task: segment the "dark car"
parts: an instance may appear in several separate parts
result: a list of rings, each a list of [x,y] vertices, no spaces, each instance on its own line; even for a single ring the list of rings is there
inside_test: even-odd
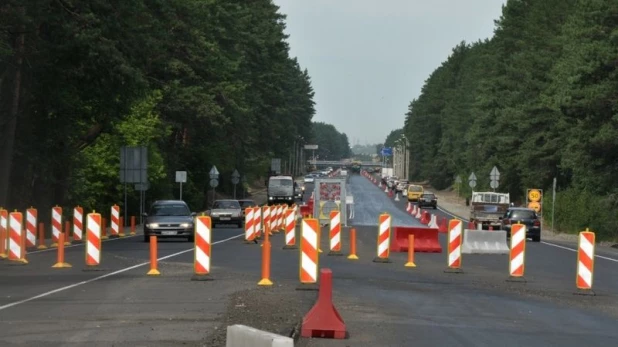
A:
[[[511,228],[513,224],[521,223],[526,225],[526,237],[531,239],[535,242],[541,242],[541,222],[534,209],[519,207],[510,207],[501,219],[501,229],[506,231],[507,237],[510,238]]]
[[[144,213],[145,220],[144,223],[144,242],[148,242],[150,235],[155,235],[158,237],[185,237],[192,242],[194,238],[194,217],[196,214],[191,212],[188,206],[184,201],[178,200],[162,200],[156,201],[152,204],[148,213]]]
[[[213,229],[217,224],[232,224],[237,225],[240,229],[243,225],[244,219],[242,210],[240,204],[238,200],[226,199],[216,200],[213,205],[212,209],[206,211],[206,214],[210,216],[212,221],[212,225]]]
[[[254,200],[248,199],[240,199],[238,201],[241,207],[243,213],[243,217],[247,216],[246,215],[246,210],[244,209],[251,207],[256,207],[258,206]]]
[[[431,207],[434,209],[438,208],[437,207],[437,197],[432,193],[423,193],[420,197],[418,201],[418,204],[419,208],[427,207]]]

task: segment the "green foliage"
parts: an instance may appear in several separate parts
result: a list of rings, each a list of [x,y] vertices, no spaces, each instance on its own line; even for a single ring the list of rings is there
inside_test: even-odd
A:
[[[321,122],[314,122],[312,127],[313,143],[318,145],[318,149],[315,154],[321,160],[338,160],[351,157],[352,153],[347,135],[343,133],[338,132],[336,128],[332,125]]]

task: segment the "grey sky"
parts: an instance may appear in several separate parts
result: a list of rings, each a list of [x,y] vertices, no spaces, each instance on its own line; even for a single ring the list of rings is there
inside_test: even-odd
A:
[[[314,120],[333,124],[339,131],[347,134],[351,145],[382,142],[391,130],[402,127],[409,102],[418,97],[424,82],[432,71],[447,59],[453,47],[463,40],[472,42],[493,36],[494,21],[500,17],[502,6],[507,0],[273,0],[287,16],[287,31],[292,55],[297,57],[302,67],[308,69],[315,89],[316,113]]]

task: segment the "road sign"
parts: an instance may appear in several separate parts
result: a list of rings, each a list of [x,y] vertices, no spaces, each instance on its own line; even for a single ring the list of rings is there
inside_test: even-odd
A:
[[[462,180],[460,176],[458,174],[455,178],[455,183],[459,184],[462,183]]]
[[[475,175],[473,171],[468,178],[469,182],[469,186],[472,188],[475,188],[476,186],[477,177]]]
[[[393,152],[392,147],[383,147],[381,151],[381,155],[384,156],[392,156],[393,154]]]
[[[279,158],[272,158],[271,161],[271,171],[275,173],[276,174],[280,174],[281,172],[281,159]]]
[[[120,153],[120,183],[142,183],[148,181],[147,171],[148,165],[148,151],[147,147],[130,147],[122,146]]]
[[[240,176],[239,172],[235,169],[231,176],[232,178],[232,184],[236,185],[237,184],[240,182]]]
[[[186,183],[187,179],[187,172],[185,171],[176,171],[176,183]]]
[[[498,181],[492,180],[490,182],[490,187],[493,189],[497,189],[499,185]]]
[[[209,181],[211,187],[214,188],[218,186],[219,182],[219,180],[217,179],[211,179],[210,182]]]
[[[540,190],[538,189],[529,189],[528,192],[528,200],[531,202],[538,202],[541,200],[542,196],[542,194]]]
[[[137,191],[147,191],[149,188],[149,183],[147,182],[145,183],[139,183],[135,184],[134,189]]]
[[[538,202],[529,202],[528,204],[528,208],[530,208],[534,210],[538,213],[542,212],[541,211],[541,204]]]
[[[214,164],[209,173],[211,179],[218,179],[219,173],[215,165],[214,167]]]
[[[491,180],[499,181],[500,177],[500,173],[495,165],[491,170],[490,175]]]
[[[308,144],[304,146],[304,149],[307,150],[316,150],[318,149],[318,145],[314,145]]]

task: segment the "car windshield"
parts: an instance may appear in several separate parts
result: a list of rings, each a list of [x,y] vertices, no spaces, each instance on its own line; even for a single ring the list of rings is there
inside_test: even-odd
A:
[[[419,186],[409,186],[408,189],[409,191],[416,192],[422,192],[423,190],[423,188]]]
[[[155,216],[187,216],[191,214],[187,206],[182,204],[156,204],[151,207],[150,215]]]
[[[269,185],[272,186],[292,186],[293,184],[293,183],[292,179],[283,179],[271,178],[269,182]]]
[[[436,197],[432,194],[425,194],[424,193],[423,198],[428,199],[433,199]]]
[[[523,210],[515,210],[511,212],[511,217],[509,218],[516,219],[535,219],[536,217],[534,212],[533,211]]]
[[[216,201],[213,206],[214,209],[239,209],[241,208],[240,205],[238,201]]]

